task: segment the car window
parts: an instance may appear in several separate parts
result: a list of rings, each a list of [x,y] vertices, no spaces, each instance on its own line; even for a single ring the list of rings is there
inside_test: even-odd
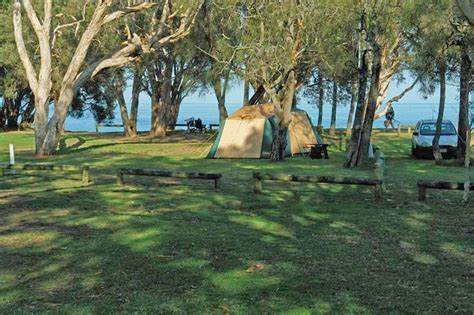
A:
[[[435,135],[436,131],[436,124],[434,123],[424,123],[426,124],[422,124],[420,131],[421,136],[422,135]],[[441,135],[456,135],[456,131],[454,126],[450,123],[442,123],[441,128]]]

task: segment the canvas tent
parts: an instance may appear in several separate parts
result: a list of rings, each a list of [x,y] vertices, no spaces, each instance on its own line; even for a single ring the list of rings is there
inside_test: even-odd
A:
[[[208,156],[210,158],[267,158],[270,156],[272,140],[273,140],[272,125],[275,123],[274,118],[274,107],[272,103],[260,105],[246,106],[239,109],[226,119],[219,131],[217,138],[212,146]],[[309,150],[304,146],[307,144],[321,143],[321,140],[315,131],[309,117],[306,112],[295,108],[292,111],[292,120],[287,135],[286,155],[293,155],[300,154]]]

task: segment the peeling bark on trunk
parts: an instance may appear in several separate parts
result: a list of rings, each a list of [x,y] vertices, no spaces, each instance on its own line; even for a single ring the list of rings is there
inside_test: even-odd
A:
[[[123,94],[123,88],[119,88],[115,87],[115,92],[117,101],[119,105],[120,112],[123,126],[124,130],[124,135],[127,137],[134,137],[136,136],[136,132],[132,125],[131,121],[128,114],[127,106],[125,98]]]
[[[358,155],[357,164],[359,166],[365,165],[367,163],[369,154],[369,148],[370,144],[374,118],[377,107],[377,100],[379,92],[380,84],[381,57],[381,53],[380,46],[374,40],[372,44],[373,50],[372,49],[373,58],[372,67],[371,80],[368,103],[364,120],[361,133],[361,138]]]
[[[131,98],[130,115],[127,108],[127,103],[124,95],[125,89],[123,82],[124,78],[119,77],[109,86],[112,90],[115,95],[117,102],[119,106],[121,118],[124,130],[124,135],[129,138],[137,136],[137,114],[138,110],[140,89],[141,81],[141,73],[134,69],[133,74],[132,93]]]
[[[162,71],[158,74],[162,77],[158,78],[155,72],[155,66],[148,66],[148,77],[151,90],[152,109],[151,126],[149,135],[152,137],[161,138],[166,136],[171,114],[171,106],[170,91],[172,76],[172,62],[168,59],[164,65]]]
[[[138,115],[139,100],[141,89],[141,85],[142,75],[139,71],[135,70],[134,75],[132,86],[131,104],[130,109],[130,125],[133,132],[132,136],[136,136],[138,132],[138,127],[137,123]]]
[[[179,96],[178,98],[173,98],[171,101],[170,108],[170,112],[168,124],[170,125],[174,125],[177,123],[180,107],[182,100]]]
[[[350,108],[347,121],[346,128],[346,133],[345,131],[346,138],[350,138],[351,132],[351,128],[353,120],[354,113],[357,101],[357,83],[355,79],[353,79],[351,85],[351,97]]]
[[[49,99],[43,100],[38,96],[35,97],[35,113],[34,117],[35,125],[35,153],[40,156],[47,154],[43,150],[43,144],[46,137],[48,125],[49,105]]]
[[[439,142],[441,134],[442,123],[444,114],[446,94],[446,64],[444,61],[439,64],[439,74],[440,94],[439,107],[437,119],[436,132],[432,142],[433,148],[433,155],[437,163],[443,159],[439,146]]]
[[[356,167],[359,153],[359,147],[361,139],[361,130],[364,119],[366,98],[368,65],[367,60],[368,51],[366,45],[366,32],[365,17],[361,15],[361,24],[359,37],[358,60],[358,82],[357,105],[350,139],[347,150],[346,160],[343,167]]]
[[[338,87],[337,83],[334,79],[333,85],[332,98],[332,102],[331,121],[329,134],[333,137],[336,133],[336,127],[337,109],[337,105]]]

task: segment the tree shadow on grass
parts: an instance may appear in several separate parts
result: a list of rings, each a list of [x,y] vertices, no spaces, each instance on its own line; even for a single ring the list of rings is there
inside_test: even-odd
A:
[[[324,309],[328,312],[388,312],[396,310],[446,312],[468,310],[470,305],[465,298],[469,293],[468,283],[456,282],[467,269],[468,256],[463,256],[463,237],[456,234],[464,214],[461,210],[429,214],[426,210],[391,209],[381,204],[360,200],[360,190],[350,186],[339,192],[339,202],[329,202],[309,191],[290,192],[283,190],[253,197],[249,196],[251,188],[241,191],[230,189],[216,191],[183,186],[165,186],[144,191],[138,187],[115,188],[106,185],[66,191],[48,190],[47,194],[30,194],[31,189],[23,194],[9,196],[6,204],[0,204],[2,223],[0,231],[1,256],[0,273],[0,308],[7,312],[12,310],[61,312],[70,310],[96,312],[215,312],[223,311],[252,313],[293,311],[310,312]],[[8,204],[15,204],[15,209],[8,208]],[[434,222],[447,222],[447,226]]]
[[[95,313],[128,312],[249,313],[304,312],[351,313],[427,312],[440,313],[469,312],[472,308],[470,284],[464,280],[472,268],[469,210],[455,205],[449,209],[414,202],[414,193],[400,189],[410,186],[397,176],[387,179],[395,191],[389,193],[390,200],[374,203],[371,190],[352,186],[322,186],[269,184],[263,195],[253,195],[251,173],[256,170],[299,174],[362,175],[372,171],[335,169],[341,160],[339,156],[327,163],[319,163],[299,158],[280,163],[257,160],[201,160],[187,158],[122,155],[114,158],[114,152],[99,152],[95,154],[69,156],[67,162],[82,163],[85,159],[92,162],[94,186],[69,188],[70,179],[57,178],[53,181],[28,184],[31,178],[19,177],[0,181],[0,188],[12,190],[0,201],[0,309],[4,312],[78,312]],[[123,188],[113,183],[116,167],[139,167],[222,172],[224,176],[221,190],[206,189],[211,186],[185,181],[156,187],[154,181],[135,179]],[[388,174],[401,172],[388,166]]]

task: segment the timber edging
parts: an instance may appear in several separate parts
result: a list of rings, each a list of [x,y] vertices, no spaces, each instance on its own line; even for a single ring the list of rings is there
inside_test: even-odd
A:
[[[223,174],[217,173],[189,172],[181,171],[169,171],[153,169],[131,168],[120,168],[117,172],[117,185],[124,185],[123,176],[125,175],[146,176],[169,177],[173,178],[192,179],[210,180],[214,180],[215,188],[219,188],[220,180]]]
[[[464,190],[464,183],[462,182],[437,181],[436,181],[419,180],[417,183],[418,191],[418,201],[426,201],[427,197],[427,189],[433,189],[454,190],[460,190],[460,191]],[[471,183],[469,187],[470,191],[474,191],[474,183]]]
[[[254,172],[253,174],[254,182],[254,190],[257,194],[262,192],[262,183],[264,180],[271,181],[298,182],[313,183],[338,184],[347,185],[353,185],[374,186],[376,199],[380,199],[382,190],[381,187],[383,183],[381,179],[362,177],[345,177],[325,176],[303,175],[296,175],[274,174]]]
[[[5,176],[5,170],[14,170],[37,171],[57,171],[64,172],[68,171],[77,172],[82,172],[82,183],[85,185],[89,184],[90,180],[89,171],[91,166],[87,165],[69,165],[47,164],[10,164],[2,163],[0,166],[0,176]]]

